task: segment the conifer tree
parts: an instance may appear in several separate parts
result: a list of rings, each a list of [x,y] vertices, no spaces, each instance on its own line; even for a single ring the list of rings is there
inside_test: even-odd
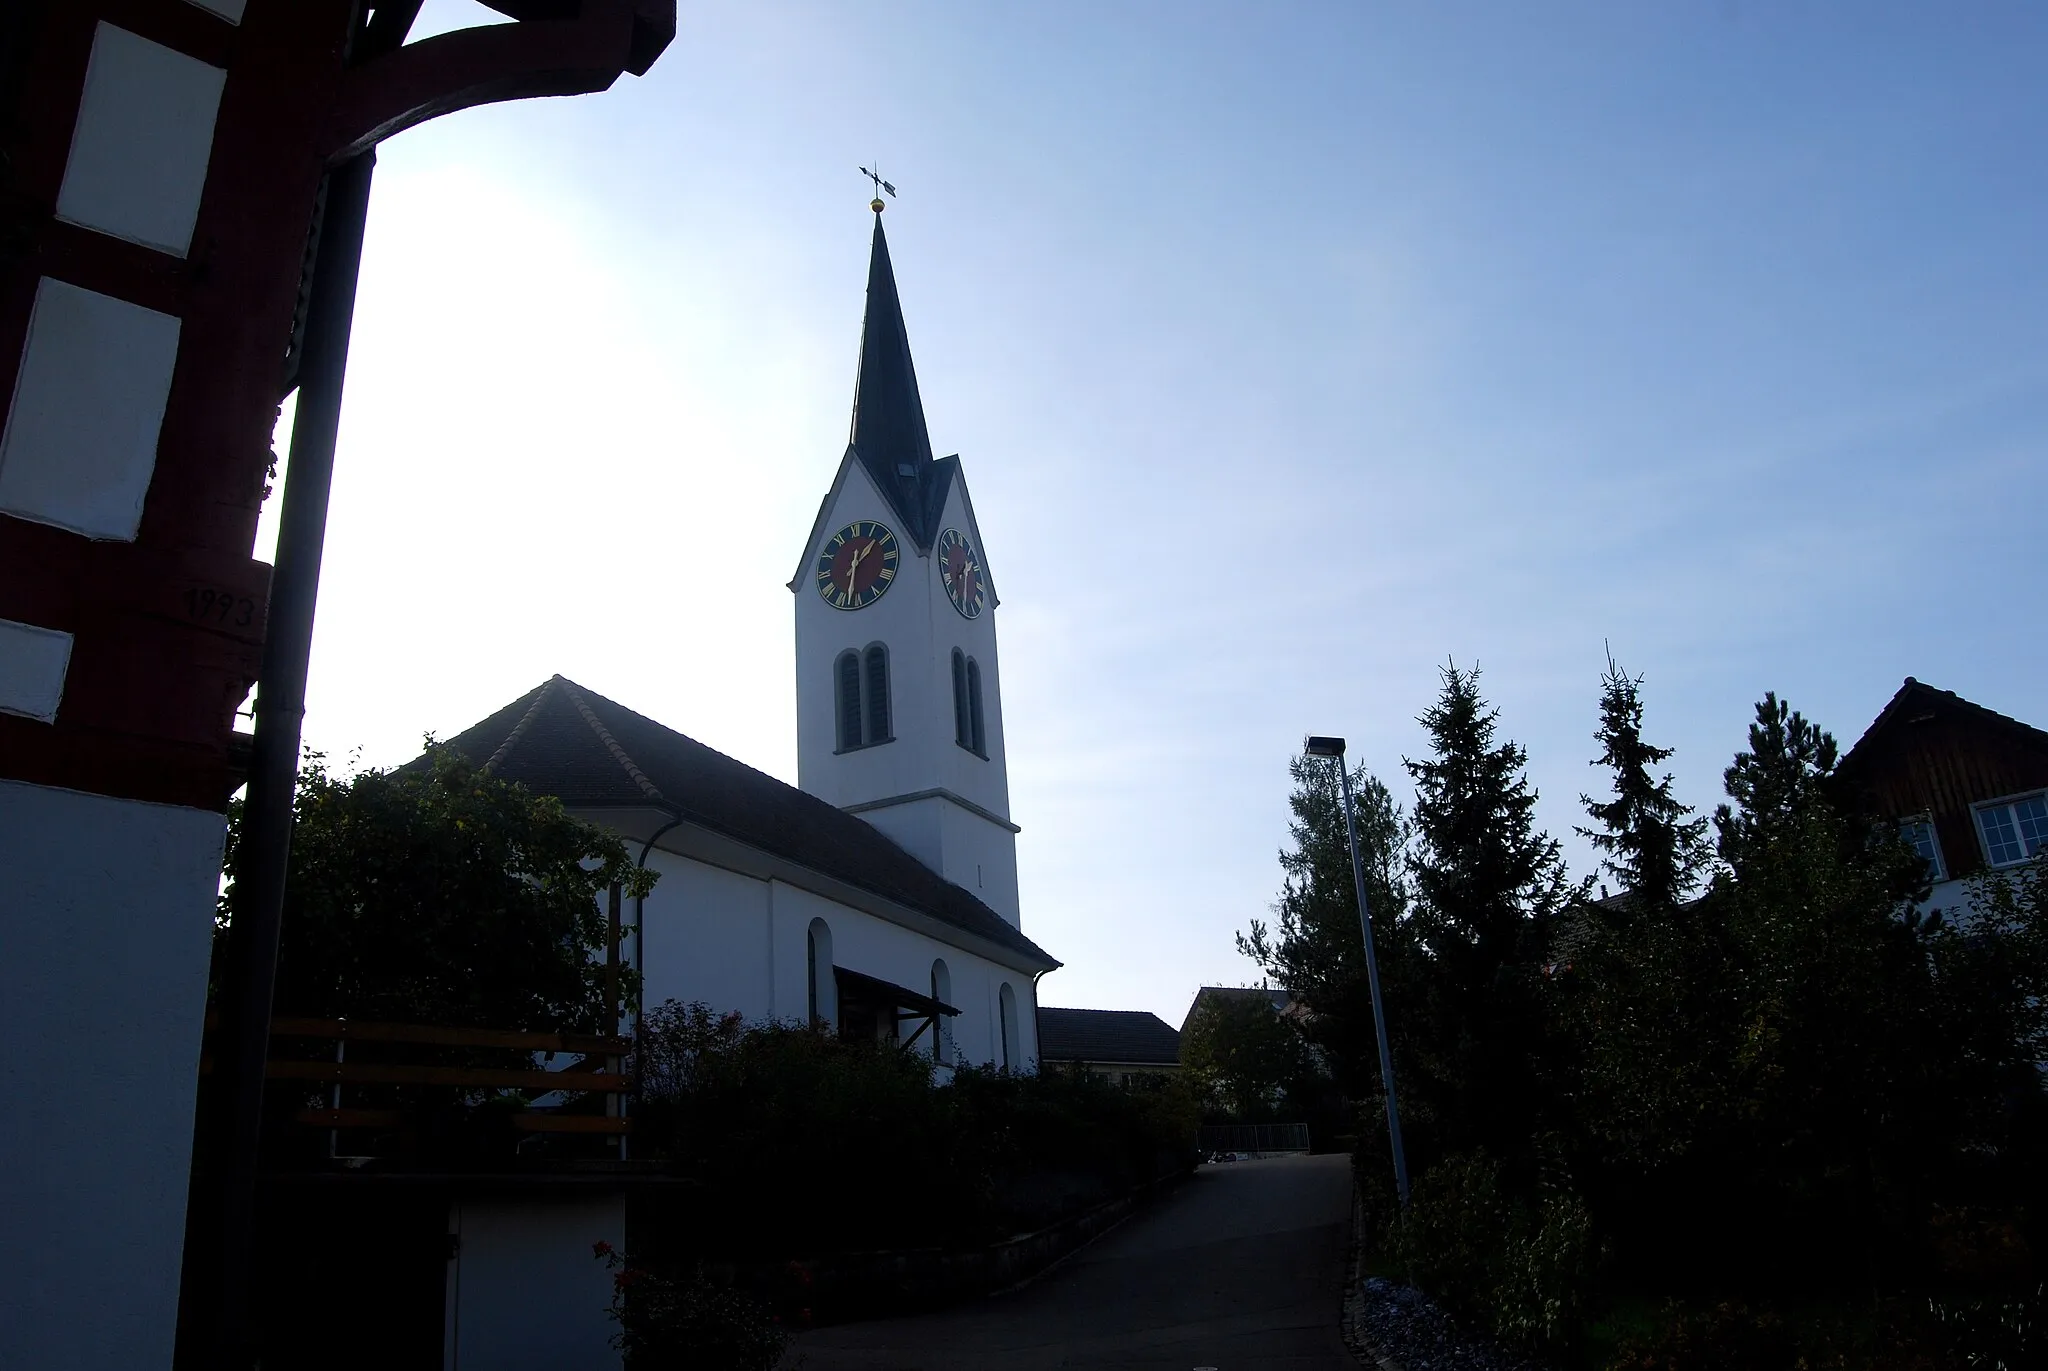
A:
[[[1578,892],[1566,873],[1559,844],[1534,825],[1535,792],[1525,775],[1526,753],[1515,742],[1495,742],[1498,716],[1479,693],[1479,669],[1461,670],[1454,663],[1443,669],[1441,695],[1420,720],[1430,735],[1432,756],[1404,763],[1415,783],[1414,842],[1408,857],[1415,936],[1429,967],[1424,1004],[1408,1037],[1413,1061],[1401,1079],[1413,1079],[1435,1114],[1445,1149],[1483,1146],[1503,1155],[1526,1147],[1547,1113],[1544,1017],[1536,988],[1549,927]]]
[[[1574,1049],[1580,1124],[1596,1141],[1609,1188],[1643,1198],[1638,1209],[1653,1210],[1663,1202],[1642,1188],[1656,1171],[1691,1151],[1702,1121],[1719,1108],[1719,1062],[1727,960],[1715,920],[1719,907],[1707,901],[1685,905],[1710,860],[1705,818],[1697,818],[1671,794],[1672,776],[1654,774],[1674,753],[1644,740],[1641,680],[1621,670],[1610,655],[1601,690],[1600,755],[1590,764],[1610,771],[1613,800],[1580,799],[1596,826],[1577,829],[1603,853],[1602,869],[1617,882],[1617,893],[1577,912],[1552,953],[1567,969],[1555,1001]]]
[[[1603,751],[1591,764],[1611,771],[1614,798],[1603,803],[1583,794],[1580,800],[1597,826],[1576,830],[1603,853],[1602,868],[1616,880],[1616,891],[1629,893],[1637,907],[1658,911],[1674,909],[1697,885],[1708,864],[1707,820],[1676,800],[1671,791],[1673,775],[1653,773],[1674,754],[1672,749],[1653,746],[1643,739],[1642,680],[1619,669],[1610,654],[1602,681],[1601,724],[1596,737]]]

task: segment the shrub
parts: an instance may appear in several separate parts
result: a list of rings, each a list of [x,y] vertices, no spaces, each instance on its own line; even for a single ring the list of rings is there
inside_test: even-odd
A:
[[[949,1085],[936,1081],[928,1057],[881,1044],[844,1042],[816,1028],[783,1023],[751,1024],[700,1005],[669,1002],[644,1016],[635,1053],[641,1092],[636,1118],[636,1147],[700,1182],[684,1238],[697,1252],[734,1260],[819,1256],[853,1249],[974,1246],[1038,1228],[1194,1163],[1195,1107],[1187,1091],[1175,1085],[1154,1091],[1125,1092],[1088,1073],[1015,1074],[986,1068],[954,1067]]]
[[[639,1265],[601,1240],[593,1246],[594,1255],[613,1272],[613,1293],[608,1315],[618,1327],[610,1342],[621,1354],[627,1371],[651,1371],[687,1367],[702,1371],[774,1371],[790,1341],[788,1330],[758,1301],[709,1275],[700,1263],[672,1272]]]
[[[1562,1185],[1545,1184],[1533,1204],[1512,1201],[1504,1187],[1501,1166],[1482,1152],[1448,1156],[1415,1182],[1406,1215],[1396,1215],[1386,1230],[1389,1254],[1407,1270],[1411,1278],[1453,1313],[1479,1324],[1500,1339],[1528,1348],[1559,1348],[1576,1341],[1584,1321],[1597,1258],[1590,1217],[1582,1198]]]

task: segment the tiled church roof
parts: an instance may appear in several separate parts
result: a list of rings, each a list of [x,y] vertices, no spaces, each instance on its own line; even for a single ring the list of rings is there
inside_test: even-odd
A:
[[[928,915],[1054,969],[1061,964],[962,887],[944,879],[867,822],[557,675],[444,743],[498,775],[578,809],[654,808]]]
[[[1162,1065],[1179,1065],[1179,1033],[1150,1012],[1040,1007],[1037,1013],[1040,1061]]]

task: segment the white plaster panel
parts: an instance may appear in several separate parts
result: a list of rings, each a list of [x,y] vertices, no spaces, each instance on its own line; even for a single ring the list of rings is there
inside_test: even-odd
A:
[[[225,71],[102,21],[97,29],[56,212],[61,219],[183,257],[189,250],[204,186]]]
[[[73,642],[72,634],[8,620],[0,620],[0,711],[21,715],[49,723],[56,719]]]
[[[704,1002],[722,1011],[736,1009],[752,1020],[770,1017],[774,998],[768,962],[768,882],[658,850],[647,864],[659,877],[642,908],[643,1004],[651,1010],[669,999]]]
[[[177,354],[180,321],[174,317],[45,276],[37,285],[25,349],[4,436],[0,436],[0,510],[102,539],[130,540],[135,536],[155,462],[157,445]]]
[[[602,1239],[623,1252],[627,1238],[624,1193],[554,1197],[530,1191],[518,1196],[464,1198],[451,1211],[450,1230],[458,1239],[447,1301],[444,1364],[448,1371],[618,1371],[622,1360],[609,1341],[613,1327],[606,1313],[612,1292],[612,1274],[593,1254],[593,1244]]]
[[[190,2],[223,18],[233,25],[241,22],[246,5],[244,0],[190,0]]]
[[[11,1240],[0,1244],[0,1366],[19,1371],[169,1367],[175,1331],[201,1029],[225,819],[219,814],[0,780],[0,1040],[19,1047],[0,1055],[0,1224]]]

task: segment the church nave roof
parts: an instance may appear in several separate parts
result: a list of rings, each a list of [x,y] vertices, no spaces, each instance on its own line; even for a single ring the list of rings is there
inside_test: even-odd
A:
[[[1061,964],[964,888],[946,880],[864,820],[557,675],[444,743],[497,775],[558,798],[573,809],[659,809],[852,886],[871,892],[1054,969]]]

